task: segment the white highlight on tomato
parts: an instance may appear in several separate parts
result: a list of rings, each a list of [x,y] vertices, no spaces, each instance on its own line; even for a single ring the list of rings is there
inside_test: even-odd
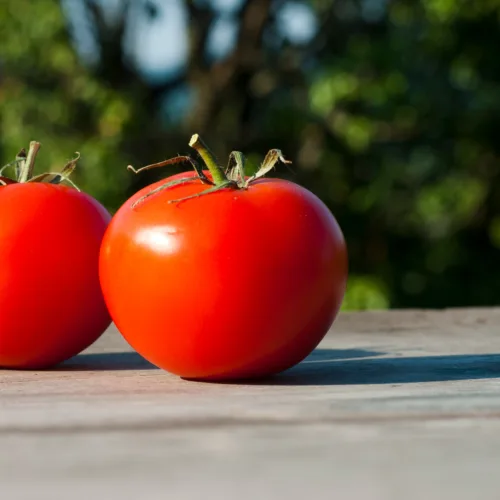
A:
[[[179,248],[179,239],[177,231],[174,227],[167,225],[151,228],[145,228],[138,232],[135,239],[136,243],[146,246],[155,250],[156,252],[164,254],[174,254]]]

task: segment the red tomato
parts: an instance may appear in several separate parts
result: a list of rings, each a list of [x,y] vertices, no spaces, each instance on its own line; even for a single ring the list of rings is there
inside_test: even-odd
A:
[[[111,216],[98,202],[88,195],[75,189],[61,185],[34,182],[30,183],[15,183],[0,187],[0,211],[3,215],[0,227],[0,356],[0,368],[34,369],[49,367],[76,355],[91,344],[101,335],[111,322],[101,292],[98,277],[98,257],[101,240]]]
[[[165,184],[164,180],[143,189],[128,200],[114,216],[103,239],[100,258],[100,279],[108,309],[118,329],[133,348],[152,363],[184,378],[214,380],[260,377],[280,372],[298,363],[318,345],[332,324],[343,299],[347,275],[347,255],[342,233],[334,217],[323,203],[309,191],[291,182],[275,179],[258,179],[245,190],[226,189],[173,204],[167,202],[201,192],[208,187],[196,179],[189,183],[171,187],[153,195],[133,207],[133,203],[156,187]],[[169,178],[168,181],[194,175],[184,173]]]

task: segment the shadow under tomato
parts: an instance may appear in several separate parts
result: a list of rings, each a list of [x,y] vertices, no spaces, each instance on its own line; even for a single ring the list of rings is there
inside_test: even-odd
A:
[[[130,352],[92,353],[78,355],[53,368],[56,371],[109,371],[132,370],[145,370],[158,369],[156,366],[150,363],[137,353],[132,351]]]
[[[284,385],[283,378],[292,371],[307,364],[320,363],[321,367],[325,367],[326,363],[330,363],[345,360],[355,360],[365,358],[370,358],[386,354],[378,351],[357,348],[349,349],[327,349],[317,348],[307,357],[295,367],[288,370],[277,375],[265,377],[227,380],[207,380],[184,378],[184,380],[205,383],[209,383],[225,385],[229,385],[233,384],[240,385]],[[315,383],[312,385],[318,385]]]
[[[343,350],[319,348],[298,365],[280,374],[262,379],[213,382],[205,382],[230,385],[321,386],[335,385],[396,384],[500,378],[500,354],[471,354],[405,357],[389,356],[386,353],[362,349],[347,349]],[[75,357],[58,366],[53,370],[78,371],[150,370],[159,369],[134,352],[83,354]]]
[[[335,385],[398,384],[500,378],[500,354],[471,354],[413,357],[359,357],[355,359],[337,358],[334,350],[321,350],[321,357],[315,359],[310,357],[298,365],[282,373],[264,380],[246,382],[246,384],[278,385],[289,386]]]

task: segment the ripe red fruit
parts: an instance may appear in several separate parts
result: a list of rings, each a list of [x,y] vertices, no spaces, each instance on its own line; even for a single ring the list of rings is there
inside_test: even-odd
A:
[[[243,157],[235,152],[231,157],[236,166],[226,176],[197,135],[190,142],[206,161],[209,171],[203,171],[195,164],[197,175],[184,173],[144,188],[129,199],[114,216],[104,237],[100,257],[100,277],[105,299],[115,324],[134,349],[155,365],[188,379],[216,380],[258,377],[277,373],[298,363],[316,347],[331,326],[343,299],[347,275],[347,257],[345,243],[339,226],[329,210],[313,193],[290,181],[262,178],[278,159],[285,161],[278,149],[269,152],[260,172],[251,179],[242,175]],[[194,162],[188,157],[178,157],[155,166],[184,161]]]

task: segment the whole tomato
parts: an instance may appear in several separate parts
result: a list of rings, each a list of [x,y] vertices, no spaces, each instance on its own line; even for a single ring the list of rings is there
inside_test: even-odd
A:
[[[45,174],[32,178],[32,170],[39,143],[32,143],[27,157],[21,156],[17,162],[19,176],[17,180],[0,177],[0,212],[2,216],[0,227],[0,359],[0,368],[35,369],[50,367],[77,354],[94,342],[112,322],[103,299],[98,277],[98,257],[101,240],[111,216],[94,198],[76,189],[60,184],[72,172],[77,160],[71,160],[61,173]]]
[[[103,239],[100,257],[100,279],[108,309],[118,329],[133,348],[152,363],[184,378],[203,380],[239,379],[271,375],[295,365],[315,348],[329,329],[340,307],[344,295],[347,275],[347,257],[344,239],[336,220],[324,204],[311,192],[290,181],[262,177],[279,158],[285,161],[278,149],[269,153],[259,174],[251,178],[242,175],[243,159],[240,153],[232,153],[231,160],[236,166],[226,175],[196,134],[190,143],[203,157],[210,170],[202,171],[190,157],[179,157],[152,166],[158,166],[186,160],[195,164],[197,175],[182,173],[144,188],[129,199],[114,216]]]

